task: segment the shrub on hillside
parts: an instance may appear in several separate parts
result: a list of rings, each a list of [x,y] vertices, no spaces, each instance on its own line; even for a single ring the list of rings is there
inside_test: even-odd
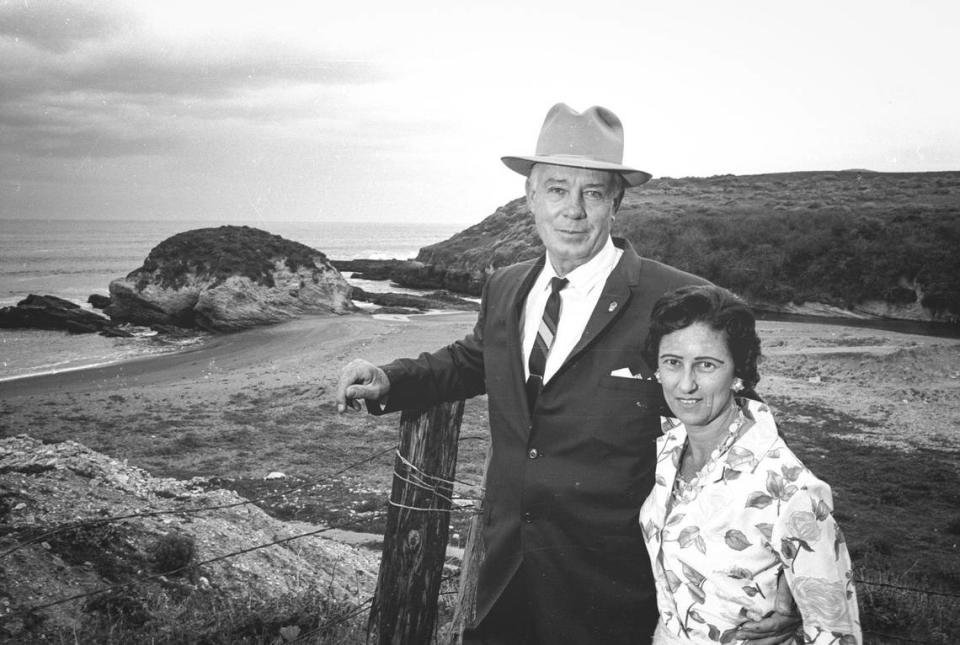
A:
[[[277,260],[282,259],[292,273],[303,267],[315,266],[315,258],[325,258],[323,253],[305,245],[248,226],[223,226],[215,228],[199,229],[177,234],[165,240],[152,249],[139,271],[146,273],[158,272],[161,285],[167,288],[178,288],[183,286],[188,275],[195,274],[201,278],[212,277],[216,285],[233,275],[242,275],[255,283],[274,287],[272,274]],[[148,278],[142,277],[144,284]]]

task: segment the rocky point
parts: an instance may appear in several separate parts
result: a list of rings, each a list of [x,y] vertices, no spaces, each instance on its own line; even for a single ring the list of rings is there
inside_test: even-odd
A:
[[[114,321],[151,326],[159,324],[216,331],[231,331],[280,322],[305,313],[344,313],[356,310],[351,299],[351,287],[319,250],[248,226],[222,226],[189,231],[172,236],[155,247],[140,268],[110,283],[111,302],[104,310]]]

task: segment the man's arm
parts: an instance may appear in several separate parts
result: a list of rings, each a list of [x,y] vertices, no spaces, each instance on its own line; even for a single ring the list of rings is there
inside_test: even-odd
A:
[[[380,368],[362,359],[351,361],[341,371],[336,394],[337,411],[344,412],[348,406],[358,410],[360,399],[366,400],[368,412],[379,414],[411,408],[425,408],[444,401],[453,401],[469,398],[485,392],[483,348],[483,330],[489,281],[484,287],[478,319],[471,334],[433,353],[424,353],[415,359],[398,359]],[[389,400],[384,400],[389,392]]]

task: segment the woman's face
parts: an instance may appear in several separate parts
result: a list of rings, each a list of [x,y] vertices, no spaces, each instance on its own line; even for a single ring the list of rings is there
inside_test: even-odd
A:
[[[716,330],[705,324],[699,322],[664,336],[660,342],[658,360],[660,378],[665,398],[674,415],[684,423],[687,428],[703,428],[718,420],[730,406],[733,395],[732,386],[735,378],[734,362],[724,332]]]

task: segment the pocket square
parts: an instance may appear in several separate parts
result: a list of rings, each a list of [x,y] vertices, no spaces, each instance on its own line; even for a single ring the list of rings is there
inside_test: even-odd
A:
[[[609,376],[616,377],[638,379],[643,379],[642,374],[633,374],[629,367],[625,367],[613,370]]]

